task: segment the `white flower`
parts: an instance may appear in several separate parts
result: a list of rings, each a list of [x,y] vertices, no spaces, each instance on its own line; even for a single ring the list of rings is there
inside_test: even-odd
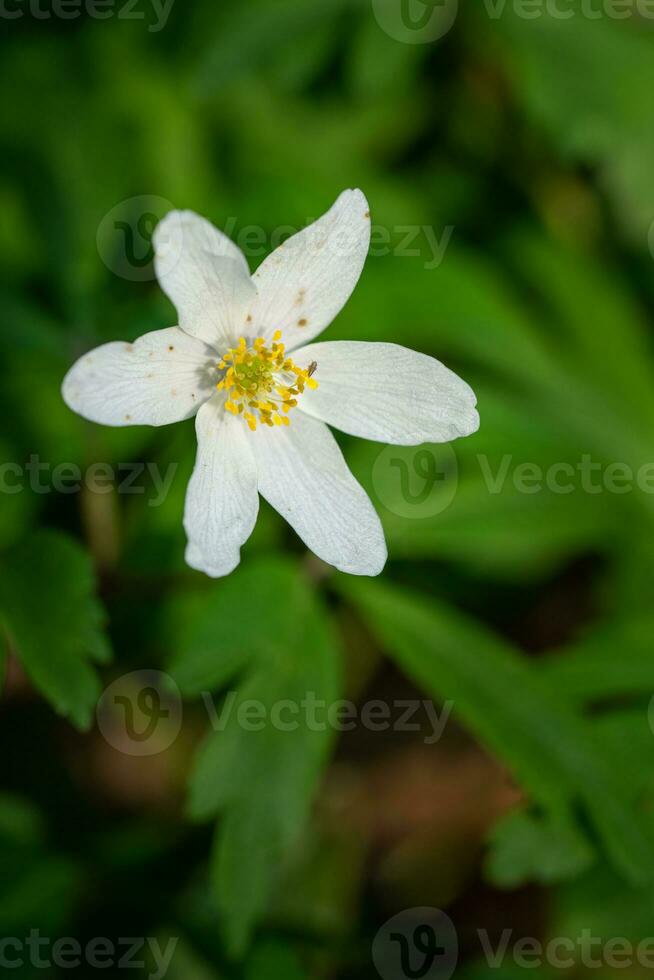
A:
[[[240,562],[240,549],[255,527],[260,493],[321,559],[348,573],[379,575],[388,557],[381,524],[368,496],[351,474],[327,423],[358,437],[401,445],[448,441],[471,433],[479,427],[474,395],[469,386],[437,360],[394,344],[355,342],[311,342],[339,313],[358,281],[370,243],[370,213],[362,191],[347,190],[323,217],[285,242],[263,262],[252,277],[240,248],[207,221],[190,211],[170,212],[154,231],[155,265],[160,284],[179,312],[179,326],[152,332],[131,343],[116,342],[103,345],[80,358],[62,382],[65,403],[89,420],[108,425],[161,425],[196,416],[197,460],[187,493],[184,522],[188,538],[186,561],[214,578],[230,573]]]

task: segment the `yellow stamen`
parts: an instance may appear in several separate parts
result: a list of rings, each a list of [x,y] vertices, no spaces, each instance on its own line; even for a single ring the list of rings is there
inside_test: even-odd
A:
[[[276,330],[268,346],[264,337],[258,337],[249,345],[244,337],[239,338],[238,345],[223,354],[216,366],[225,373],[215,387],[226,392],[225,410],[237,416],[241,414],[251,431],[255,431],[258,424],[275,427],[289,424],[288,414],[298,403],[297,399],[304,392],[305,386],[314,389],[319,386],[312,376],[317,366],[313,361],[307,369],[298,367],[285,352],[281,330]]]

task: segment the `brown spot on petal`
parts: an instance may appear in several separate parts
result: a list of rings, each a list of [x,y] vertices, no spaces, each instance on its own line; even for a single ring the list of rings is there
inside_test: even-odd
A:
[[[174,347],[173,345],[169,345],[168,348],[169,351],[174,351]]]
[[[246,322],[251,323],[252,321],[252,315],[250,314],[248,314],[246,318]]]
[[[302,318],[297,321],[297,325],[301,327],[305,327],[308,323],[308,321],[306,318]]]
[[[125,417],[125,421],[130,421],[132,417],[130,414],[126,414]]]
[[[365,218],[370,218],[370,211],[366,211],[364,215]]]
[[[298,291],[296,301],[296,305],[300,305],[304,302],[306,294],[306,290],[303,288]]]

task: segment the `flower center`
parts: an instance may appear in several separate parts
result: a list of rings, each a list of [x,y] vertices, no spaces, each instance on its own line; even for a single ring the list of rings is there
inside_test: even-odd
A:
[[[237,346],[227,350],[217,367],[226,372],[216,388],[226,391],[228,395],[224,408],[236,415],[241,414],[253,432],[259,423],[271,426],[289,425],[288,413],[297,405],[297,400],[306,387],[317,388],[318,384],[312,377],[317,365],[314,361],[307,369],[299,368],[285,353],[285,346],[281,341],[281,330],[274,333],[270,347],[266,345],[264,338],[258,337],[249,348],[245,339],[241,337]]]

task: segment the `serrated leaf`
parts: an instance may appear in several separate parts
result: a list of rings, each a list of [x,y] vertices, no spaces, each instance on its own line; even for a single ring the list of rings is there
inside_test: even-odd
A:
[[[297,620],[307,616],[306,604],[312,599],[304,584],[287,563],[263,559],[250,565],[243,565],[227,578],[217,583],[205,593],[177,603],[170,613],[168,629],[175,638],[177,650],[168,668],[184,694],[191,696],[217,690],[251,661],[280,654],[297,640]]]
[[[249,588],[239,599],[242,620],[238,643],[250,636],[246,674],[236,691],[229,691],[214,720],[215,728],[200,751],[191,781],[189,810],[196,820],[221,815],[214,851],[213,878],[225,941],[230,954],[240,956],[246,949],[256,923],[264,911],[276,871],[287,850],[306,820],[311,799],[333,736],[326,725],[311,725],[301,706],[307,697],[330,703],[338,696],[340,659],[338,645],[323,608],[299,568],[290,562],[264,560],[250,566],[235,586],[227,586],[227,596],[236,595],[239,583],[248,582]],[[222,635],[231,621],[214,619],[218,651],[231,648]],[[252,598],[267,594],[268,600],[252,604]],[[197,684],[197,672],[191,686]]]
[[[513,888],[532,881],[548,885],[579,875],[591,865],[595,856],[593,849],[579,828],[572,821],[558,821],[545,815],[519,809],[509,814],[496,824],[489,837],[490,852],[485,860],[485,871],[490,881],[501,887]]]
[[[0,611],[12,648],[33,683],[59,713],[67,717],[81,730],[89,727],[100,691],[99,677],[89,661],[106,660],[109,646],[101,632],[105,614],[95,595],[95,578],[89,557],[77,543],[63,534],[52,531],[39,531],[0,557]]]
[[[650,824],[632,804],[628,788],[623,787],[619,759],[610,757],[606,743],[598,738],[591,725],[577,716],[508,643],[476,622],[432,600],[420,599],[386,585],[338,576],[337,588],[354,602],[369,627],[408,675],[432,695],[453,700],[457,714],[486,745],[507,763],[534,801],[561,819],[581,806],[616,868],[631,882],[649,881],[654,863],[654,849]]]

